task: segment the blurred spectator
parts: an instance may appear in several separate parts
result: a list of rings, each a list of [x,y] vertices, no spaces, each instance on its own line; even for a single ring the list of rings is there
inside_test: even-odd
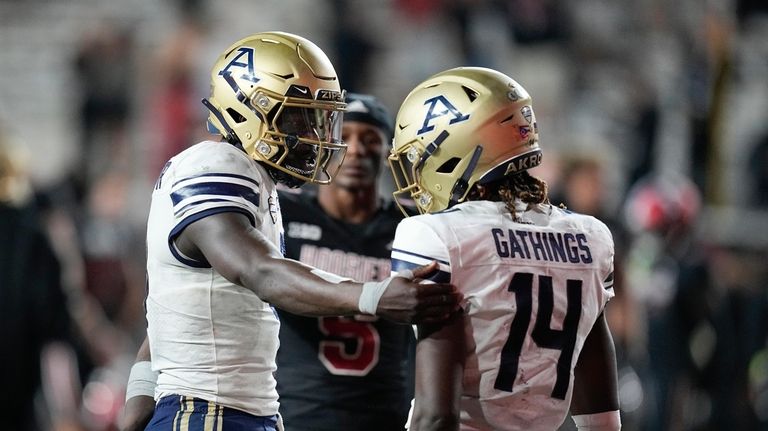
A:
[[[82,396],[78,400],[80,416],[90,431],[110,431],[115,429],[116,418],[123,401],[125,379],[130,363],[132,346],[128,335],[135,326],[141,323],[137,316],[140,305],[143,277],[138,281],[130,276],[138,271],[130,263],[141,258],[140,247],[135,246],[136,235],[131,236],[131,224],[125,220],[125,181],[117,171],[93,184],[84,200],[87,206],[81,207],[67,192],[69,184],[58,184],[37,194],[36,211],[42,225],[50,239],[53,252],[60,265],[65,302],[77,333],[82,335],[76,353],[79,360],[82,379]]]
[[[714,283],[722,293],[713,304],[712,327],[705,332],[698,332],[699,344],[712,344],[712,359],[703,364],[698,382],[712,398],[712,417],[708,429],[768,430],[768,363],[764,359],[768,346],[768,296],[765,291],[768,286],[768,268],[765,264],[766,253],[736,244],[717,246],[710,255],[710,273]]]
[[[73,171],[73,179],[78,198],[83,197],[94,178],[114,165],[126,161],[128,122],[132,113],[131,96],[133,89],[132,77],[134,72],[132,56],[133,46],[132,32],[115,23],[107,22],[90,32],[85,33],[75,54],[73,64],[80,95],[79,114],[81,140],[79,161]]]
[[[151,110],[151,116],[147,119],[157,136],[157,141],[148,148],[149,166],[147,173],[150,178],[156,178],[165,162],[172,156],[186,148],[190,143],[199,141],[200,135],[205,129],[199,125],[204,123],[207,113],[197,96],[202,93],[200,85],[207,85],[208,70],[200,67],[202,46],[208,34],[204,4],[201,0],[177,0],[175,12],[179,15],[179,21],[170,26],[170,34],[162,40],[151,60],[150,66],[148,100]]]
[[[143,288],[143,252],[142,231],[135,232],[138,220],[131,220],[129,191],[132,184],[133,145],[131,139],[136,96],[137,34],[132,20],[102,19],[99,23],[81,32],[72,59],[79,105],[78,114],[81,142],[72,177],[52,184],[45,189],[46,218],[58,254],[64,264],[68,292],[71,298],[76,298],[75,308],[79,325],[93,330],[97,342],[89,343],[93,357],[101,365],[106,365],[135,347],[127,345],[125,332],[141,327],[139,302]]]
[[[60,277],[60,266],[34,208],[30,205],[31,189],[17,159],[0,131],[0,245],[0,337],[6,345],[5,353],[0,356],[0,379],[3,383],[0,392],[0,412],[3,418],[3,429],[29,431],[46,429],[59,430],[83,430],[79,415],[79,395],[80,381],[73,347],[76,343],[73,327]]]
[[[85,272],[85,288],[100,304],[107,318],[119,325],[125,311],[126,301],[131,301],[132,297],[142,298],[144,281],[143,258],[144,243],[141,239],[141,231],[127,218],[128,210],[128,190],[129,178],[124,172],[114,171],[97,178],[92,185],[83,209],[84,215],[80,228],[82,239],[83,257]],[[124,322],[130,330],[135,322]],[[134,299],[133,307],[137,305]]]
[[[493,0],[489,2],[502,12],[506,11],[506,17],[514,32],[514,36],[517,42],[522,44],[551,42],[561,39],[568,30],[564,19],[564,10],[559,2],[551,0]],[[470,5],[474,2],[463,2]]]
[[[81,208],[67,192],[68,184],[55,185],[37,194],[36,208],[40,221],[50,239],[52,248],[61,270],[61,283],[72,322],[78,334],[82,334],[76,353],[81,364],[82,388],[82,400],[78,399],[80,417],[87,425],[89,431],[109,431],[114,429],[118,412],[123,402],[125,377],[130,365],[132,345],[127,334],[142,322],[136,316],[139,311],[129,312],[132,308],[140,311],[144,277],[130,276],[138,271],[130,264],[133,260],[142,258],[135,243],[136,235],[131,236],[131,224],[125,220],[125,180],[117,171],[94,183],[85,199],[87,206]]]
[[[422,22],[429,19],[429,17],[440,13],[443,0],[394,0],[395,8],[402,11],[405,15],[415,23]]]
[[[768,131],[759,140],[751,152],[749,159],[749,171],[752,182],[749,203],[759,208],[768,209]]]
[[[603,220],[609,220],[608,227],[620,228],[620,222],[609,207],[607,182],[604,164],[608,163],[596,154],[574,155],[561,154],[560,161],[561,176],[558,180],[558,190],[553,190],[552,202],[556,204],[562,203],[572,211],[597,217]]]
[[[508,12],[506,2],[484,0],[480,1],[472,0],[445,0],[443,11],[456,27],[452,32],[458,36],[457,42],[463,59],[462,64],[468,66],[499,67],[501,62],[508,56],[507,52],[514,41],[513,30],[519,29],[518,24],[522,24],[522,20],[517,20],[518,14],[523,15],[526,11],[510,7]],[[515,15],[514,22],[511,15]]]
[[[332,15],[339,21],[332,27],[331,33],[335,50],[336,58],[334,64],[340,80],[347,91],[359,92],[368,86],[367,80],[371,74],[372,59],[380,48],[373,42],[361,26],[357,16],[353,13],[354,9],[351,6],[349,0],[331,0],[333,11]]]
[[[732,49],[735,29],[734,25],[735,11],[719,2],[705,2],[701,10],[683,18],[681,38],[683,44],[684,66],[684,76],[689,104],[691,159],[691,179],[700,189],[706,202],[720,203],[724,201],[722,186],[723,170],[720,165],[727,142],[724,126],[728,121],[730,108],[728,94],[732,89],[732,82],[729,78],[733,71]]]
[[[79,114],[81,143],[72,178],[53,184],[41,196],[45,211],[42,215],[53,240],[54,248],[63,266],[66,293],[75,323],[80,331],[88,335],[83,344],[94,366],[83,378],[81,415],[92,431],[113,430],[123,401],[125,376],[129,369],[133,348],[129,334],[142,327],[140,313],[143,288],[143,247],[142,236],[131,216],[129,194],[131,183],[130,171],[132,160],[131,128],[134,113],[136,60],[134,28],[125,23],[129,21],[104,20],[97,26],[83,32],[73,58],[73,63],[80,101]]]
[[[713,404],[713,397],[705,380],[717,377],[705,371],[715,358],[714,323],[716,319],[715,306],[722,293],[714,284],[710,270],[708,250],[693,234],[700,211],[701,197],[699,189],[688,178],[668,175],[652,175],[641,179],[630,189],[625,206],[626,224],[635,236],[627,259],[627,281],[633,295],[637,298],[645,325],[644,334],[645,359],[649,373],[645,381],[649,404],[645,412],[646,430],[673,430],[706,429],[710,426],[716,413],[722,413],[722,406]]]
[[[555,204],[563,204],[571,211],[596,217],[605,223],[613,235],[615,247],[614,266],[614,288],[616,295],[612,302],[612,306],[607,308],[606,315],[615,343],[619,376],[619,391],[622,413],[622,428],[628,431],[638,429],[641,423],[643,394],[637,369],[640,365],[635,358],[635,343],[638,336],[638,317],[634,296],[625,286],[624,262],[629,244],[629,236],[624,227],[623,221],[612,207],[611,200],[606,158],[597,154],[586,153],[582,154],[561,155],[559,162],[561,174],[553,184],[551,202]]]

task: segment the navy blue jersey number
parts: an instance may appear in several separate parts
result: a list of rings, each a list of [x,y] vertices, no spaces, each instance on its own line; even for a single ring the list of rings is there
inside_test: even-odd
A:
[[[571,369],[579,321],[581,313],[582,280],[566,280],[567,310],[561,330],[551,329],[551,321],[554,304],[552,277],[538,274],[538,311],[531,338],[539,348],[555,349],[561,351],[556,367],[556,380],[551,397],[564,400],[569,387]],[[494,386],[498,390],[511,392],[518,372],[519,361],[524,340],[530,323],[532,311],[532,297],[534,274],[528,273],[516,273],[509,284],[508,291],[513,292],[516,304],[516,312],[509,331],[509,336],[501,352],[500,367]]]

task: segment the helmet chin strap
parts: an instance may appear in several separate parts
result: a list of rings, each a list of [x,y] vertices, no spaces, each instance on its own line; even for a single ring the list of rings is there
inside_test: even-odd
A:
[[[280,183],[289,188],[296,188],[300,187],[307,182],[270,166],[265,164],[265,166],[270,176],[275,182]]]
[[[482,147],[478,145],[475,149],[473,154],[466,168],[459,179],[455,182],[452,188],[450,197],[447,208],[449,208],[456,204],[465,195],[469,185],[469,179],[474,171],[481,155],[483,151]],[[435,138],[435,140],[426,146],[424,151],[414,168],[416,170],[436,151],[449,135],[448,131],[444,130]]]
[[[216,117],[220,124],[224,127],[226,134],[225,138],[231,143],[238,145],[241,145],[241,142],[233,130],[226,121],[220,111],[207,99],[203,98],[201,101],[208,110]]]
[[[418,163],[413,167],[417,169],[434,153],[450,134],[444,129],[434,140],[425,147],[424,152],[421,156]]]
[[[459,179],[455,183],[451,191],[451,193],[447,208],[449,208],[458,203],[461,198],[465,195],[469,186],[468,181],[475,169],[483,150],[483,149],[479,144],[475,149],[473,154],[466,168]]]

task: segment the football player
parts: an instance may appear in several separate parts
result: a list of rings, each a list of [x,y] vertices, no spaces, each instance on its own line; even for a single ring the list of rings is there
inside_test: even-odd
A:
[[[281,323],[276,375],[280,397],[280,411],[288,429],[326,431],[346,430],[387,431],[403,429],[412,395],[410,360],[415,339],[411,327],[368,316],[328,317],[312,318],[278,310]],[[285,192],[279,196],[286,232],[286,256],[321,269],[359,280],[380,280],[390,274],[390,253],[396,227],[403,216],[391,200],[383,201],[377,191],[377,180],[387,154],[392,134],[392,118],[383,104],[371,96],[349,93],[346,98],[347,104],[342,127],[342,137],[347,146],[346,159],[332,184],[318,188],[316,197]]]
[[[620,428],[615,351],[603,311],[613,292],[613,242],[607,226],[593,217],[573,213],[549,204],[546,184],[528,172],[541,162],[537,125],[529,94],[519,83],[495,70],[467,67],[444,71],[419,84],[406,98],[397,115],[393,146],[389,159],[397,184],[396,195],[412,200],[421,214],[404,219],[397,228],[392,254],[393,271],[411,268],[432,260],[440,261],[440,272],[432,279],[457,284],[464,295],[463,309],[446,325],[419,325],[416,359],[415,407],[410,430],[556,430],[570,412],[580,430],[616,430]]]
[[[202,141],[172,158],[164,167],[154,187],[147,229],[147,290],[146,305],[148,345],[151,360],[135,363],[128,384],[125,428],[140,426],[151,402],[146,399],[153,394],[157,403],[147,430],[183,430],[203,428],[233,430],[279,429],[278,398],[274,376],[279,324],[273,304],[298,314],[321,315],[374,314],[402,322],[441,319],[459,296],[449,284],[427,291],[413,279],[431,268],[363,284],[284,258],[283,229],[276,187],[277,182],[293,188],[305,183],[328,184],[337,171],[346,150],[340,135],[344,96],[333,67],[321,49],[303,37],[281,32],[264,32],[244,38],[226,49],[216,62],[211,73],[211,96],[203,102],[210,112],[208,129],[223,136],[220,141]]]

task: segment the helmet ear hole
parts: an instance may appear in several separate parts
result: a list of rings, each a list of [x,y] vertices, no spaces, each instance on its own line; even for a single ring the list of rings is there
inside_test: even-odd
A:
[[[453,157],[442,164],[436,171],[436,172],[441,173],[449,173],[453,172],[456,167],[461,160],[461,159],[457,157]]]
[[[238,124],[242,123],[246,121],[246,118],[233,108],[227,108],[227,112],[234,121]]]

